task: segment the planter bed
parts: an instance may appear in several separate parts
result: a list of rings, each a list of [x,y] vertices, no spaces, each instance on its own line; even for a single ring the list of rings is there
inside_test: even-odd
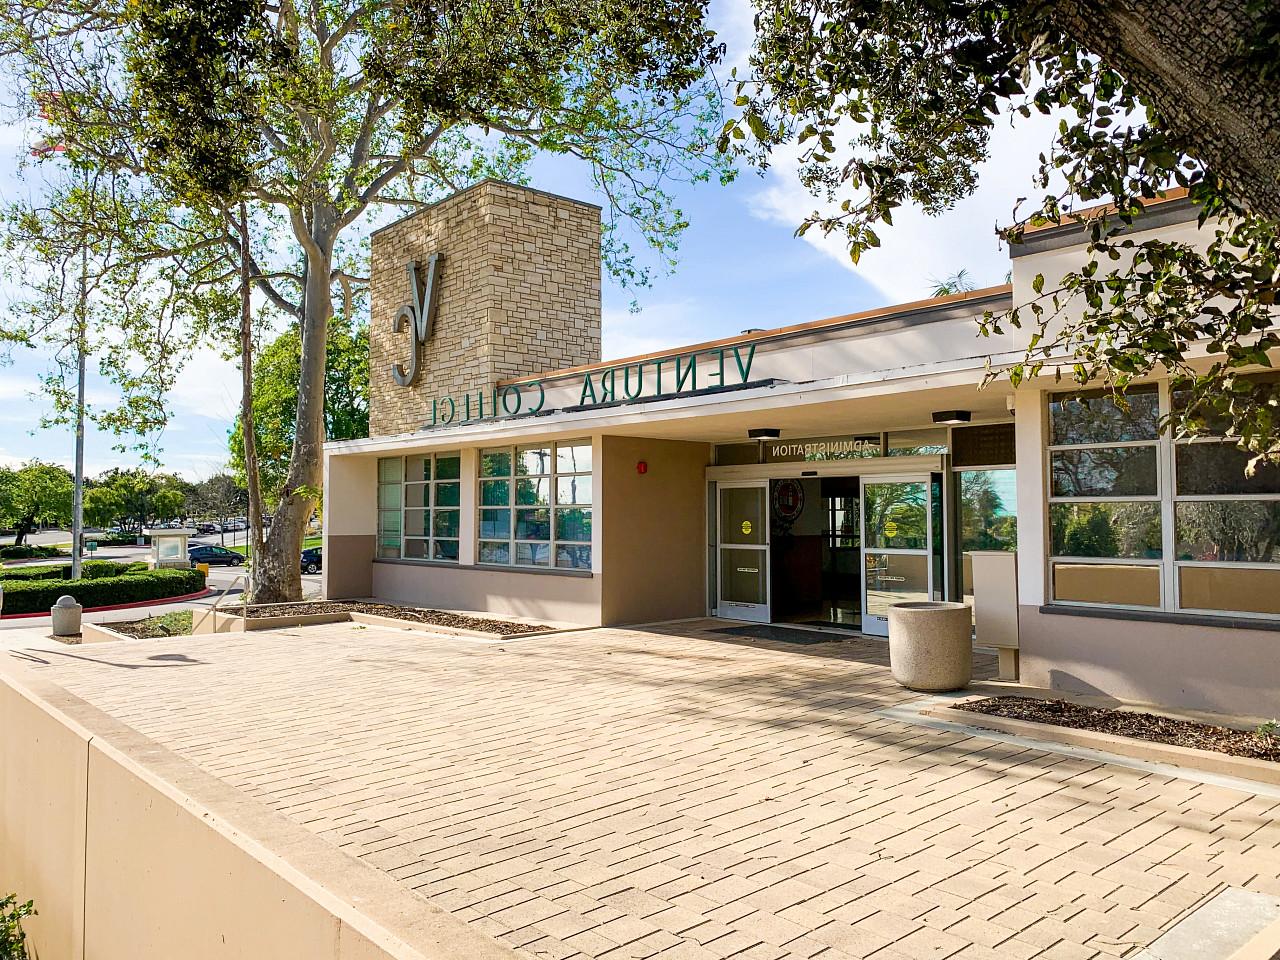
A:
[[[1062,700],[1006,696],[971,701],[957,705],[956,709],[987,715],[1089,731],[1193,749],[1211,751],[1250,759],[1280,762],[1280,735],[1270,743],[1254,732],[1135,711],[1085,706]]]
[[[398,627],[414,624],[428,625],[442,632],[477,637],[514,637],[547,632],[552,628],[544,626],[371,601],[312,601],[295,603],[237,605],[211,612],[195,614],[195,633],[234,632],[352,621]]]

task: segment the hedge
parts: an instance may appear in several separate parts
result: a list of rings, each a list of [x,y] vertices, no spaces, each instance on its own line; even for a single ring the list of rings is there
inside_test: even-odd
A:
[[[205,588],[205,575],[199,570],[160,569],[115,576],[108,576],[78,581],[29,579],[7,580],[3,583],[4,592],[3,615],[47,612],[61,595],[71,595],[86,608],[149,601],[195,593]]]
[[[71,580],[71,564],[60,564],[9,568],[0,570],[0,582],[23,580]],[[127,563],[121,562],[84,560],[82,564],[82,579],[96,579],[142,572],[147,570],[147,563],[139,561]]]
[[[83,537],[85,542],[94,541],[98,547],[127,546],[136,546],[139,538],[143,540],[143,545],[147,545],[151,542],[149,537],[134,534],[118,535],[105,535],[101,536],[85,533]]]
[[[66,555],[56,547],[25,544],[15,545],[0,545],[0,560],[17,559],[48,558]]]

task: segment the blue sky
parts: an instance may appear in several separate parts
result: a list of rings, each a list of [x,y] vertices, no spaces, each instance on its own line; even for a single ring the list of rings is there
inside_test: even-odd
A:
[[[676,273],[656,276],[650,289],[624,291],[605,278],[603,293],[604,354],[614,358],[737,333],[749,327],[775,327],[927,296],[931,281],[965,267],[979,286],[1002,282],[1009,263],[994,234],[996,224],[1008,222],[1016,199],[1030,192],[1036,154],[1048,145],[1049,123],[1039,122],[1015,130],[998,126],[979,192],[939,219],[930,219],[914,211],[895,216],[895,226],[881,231],[883,245],[853,267],[838,236],[794,238],[795,228],[816,205],[797,183],[793,162],[781,155],[765,177],[745,169],[728,188],[712,183],[679,191],[676,199],[691,225],[683,239]],[[171,400],[175,415],[162,440],[164,466],[194,480],[221,470],[227,458],[227,434],[238,403],[238,370],[210,354],[189,364]],[[42,404],[38,379],[48,359],[28,352],[0,371],[0,466],[34,457],[70,465],[74,441],[69,431],[37,429]],[[28,138],[24,130],[0,127],[0,196],[7,202],[39,188],[35,173],[18,171]],[[532,167],[533,186],[597,202],[586,169],[564,158],[539,158]],[[729,45],[731,61],[739,59],[751,22],[745,0],[714,0],[715,22]],[[111,450],[112,438],[91,433],[87,440],[86,467],[90,475],[113,466],[133,466],[136,458]],[[92,377],[89,383],[90,401],[110,402],[111,386]],[[628,309],[634,297],[641,308],[637,314]]]

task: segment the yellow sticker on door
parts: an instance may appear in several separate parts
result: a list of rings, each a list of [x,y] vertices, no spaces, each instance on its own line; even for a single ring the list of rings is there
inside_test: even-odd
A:
[[[896,536],[898,532],[898,524],[894,521],[890,520],[885,523],[884,528],[884,533],[887,538],[892,538]]]
[[[752,531],[753,526],[750,520],[744,520],[741,524],[741,530],[744,535],[750,535]]]

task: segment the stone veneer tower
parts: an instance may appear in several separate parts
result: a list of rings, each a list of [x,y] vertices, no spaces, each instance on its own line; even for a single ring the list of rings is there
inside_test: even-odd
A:
[[[498,381],[601,360],[601,208],[506,182],[486,180],[373,233],[371,255],[370,436],[384,436],[418,431],[430,417],[434,398],[491,392]],[[419,349],[417,382],[404,388],[393,378],[393,364],[407,365],[415,342],[411,323],[393,333],[397,311],[412,298],[405,267],[410,260],[418,263],[419,282],[424,285],[429,255],[439,254],[433,333]]]

